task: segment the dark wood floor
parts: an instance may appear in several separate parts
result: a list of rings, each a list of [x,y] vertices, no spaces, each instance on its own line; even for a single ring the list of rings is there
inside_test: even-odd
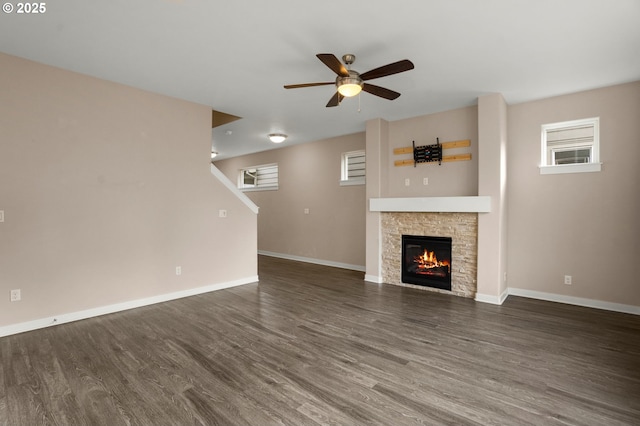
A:
[[[497,307],[467,299],[388,285],[364,283],[362,273],[271,258],[259,258],[260,283],[230,289],[0,339],[0,425],[74,424],[135,425],[259,425],[372,424],[593,425],[640,424],[640,317],[514,297]]]

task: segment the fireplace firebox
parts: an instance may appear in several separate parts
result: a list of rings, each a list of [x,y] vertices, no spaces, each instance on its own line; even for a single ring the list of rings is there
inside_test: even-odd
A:
[[[410,235],[402,235],[402,263],[401,280],[403,283],[419,285],[451,291],[451,257],[452,238],[448,237],[418,236]]]

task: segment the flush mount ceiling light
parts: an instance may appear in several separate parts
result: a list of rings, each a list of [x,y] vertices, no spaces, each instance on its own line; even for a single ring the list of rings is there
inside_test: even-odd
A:
[[[269,139],[274,143],[282,143],[287,137],[287,135],[278,133],[272,133],[274,134],[269,134]]]

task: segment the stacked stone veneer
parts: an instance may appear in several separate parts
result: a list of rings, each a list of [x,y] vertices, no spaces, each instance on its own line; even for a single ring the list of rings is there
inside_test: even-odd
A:
[[[471,298],[475,297],[477,290],[477,255],[478,213],[406,213],[390,212],[381,214],[382,240],[382,278],[385,283],[450,294]],[[444,237],[452,237],[452,288],[451,292],[430,287],[401,283],[401,261],[402,245],[401,238],[403,234]]]

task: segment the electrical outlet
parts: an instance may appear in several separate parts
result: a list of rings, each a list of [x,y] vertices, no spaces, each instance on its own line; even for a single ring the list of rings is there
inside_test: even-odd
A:
[[[308,215],[310,213],[310,209],[309,208],[305,208],[304,210],[304,214]]]
[[[429,184],[429,180],[426,176],[424,179],[423,177],[423,185],[425,185],[425,186]]]
[[[407,178],[405,180],[405,186],[410,186],[410,180],[411,179]]]
[[[177,276],[180,276],[181,274],[181,266],[176,266],[175,272]]]
[[[565,275],[564,278],[564,284],[567,285],[572,285],[572,276],[568,275]]]
[[[10,298],[11,302],[21,301],[21,290],[19,289],[15,289],[10,291]]]

